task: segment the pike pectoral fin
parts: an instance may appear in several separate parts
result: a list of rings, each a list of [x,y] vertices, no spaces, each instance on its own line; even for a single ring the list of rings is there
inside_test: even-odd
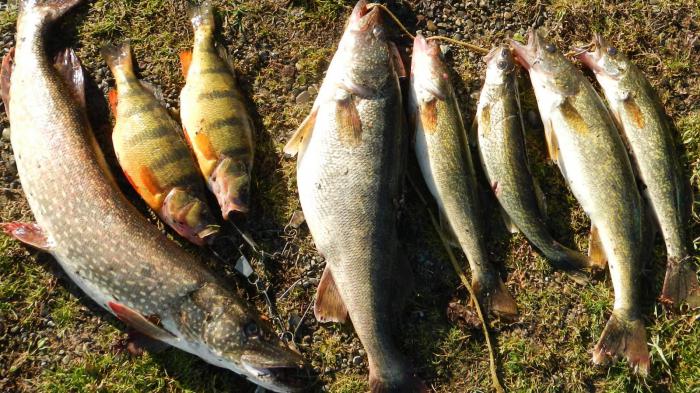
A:
[[[183,76],[186,80],[188,74],[189,68],[191,64],[192,60],[192,51],[190,50],[180,51],[179,56]]]
[[[592,268],[603,270],[607,264],[607,258],[604,250],[602,244],[597,227],[592,225],[590,230],[588,255],[591,261]]]
[[[318,111],[318,108],[313,108],[310,114],[306,117],[285,146],[283,150],[285,154],[292,156],[296,155],[300,150],[302,153],[311,136],[314,128]]]
[[[84,111],[86,107],[86,102],[84,84],[84,75],[81,63],[75,51],[71,48],[66,48],[58,53],[54,62],[54,66],[70,91],[73,97]]]
[[[148,318],[144,316],[137,311],[124,305],[111,301],[106,304],[112,312],[122,321],[142,333],[152,338],[160,340],[169,340],[175,338],[176,336],[161,327],[157,325],[158,321],[157,317],[152,317]]]
[[[351,146],[357,146],[361,141],[362,129],[362,125],[360,117],[352,97],[353,96],[349,95],[346,98],[336,101],[336,120],[338,124],[339,139],[346,145]]]
[[[3,232],[21,242],[36,248],[46,251],[50,251],[52,247],[52,243],[43,229],[34,223],[12,222],[8,223],[0,223],[0,228]]]
[[[11,76],[14,65],[14,53],[15,49],[13,46],[3,58],[2,63],[0,70],[0,96],[4,104],[6,114],[9,113],[10,91],[10,86]]]
[[[347,320],[348,312],[341,297],[329,267],[326,267],[322,275],[317,291],[314,307],[314,314],[317,320],[321,322],[339,322],[343,323]]]

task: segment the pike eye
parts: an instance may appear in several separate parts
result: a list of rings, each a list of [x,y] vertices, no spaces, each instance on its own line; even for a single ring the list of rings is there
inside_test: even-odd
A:
[[[615,47],[609,47],[607,51],[609,55],[614,56],[616,55],[618,51],[617,50]]]
[[[556,48],[552,44],[548,44],[545,46],[545,50],[550,53],[554,53],[556,52]]]
[[[247,338],[257,338],[260,332],[260,330],[258,326],[255,322],[251,322],[247,324],[246,324],[244,328],[244,332]]]

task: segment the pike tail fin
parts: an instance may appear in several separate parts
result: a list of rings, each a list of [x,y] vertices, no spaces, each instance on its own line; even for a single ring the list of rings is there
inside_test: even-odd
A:
[[[499,318],[508,321],[512,321],[517,319],[519,315],[517,305],[514,299],[503,282],[500,278],[496,278],[494,285],[486,286],[483,282],[476,279],[472,281],[472,287],[480,303],[485,309],[485,314],[490,312]]]
[[[644,376],[648,374],[650,363],[650,358],[646,340],[646,335],[644,323],[641,319],[623,316],[621,312],[614,310],[603,331],[600,338],[593,351],[593,362],[596,364],[606,364],[609,359],[613,359],[619,356],[624,356],[630,365],[637,374]]]
[[[695,308],[700,307],[700,287],[698,284],[696,270],[689,258],[680,259],[673,257],[668,257],[667,268],[661,296],[661,301],[674,306],[679,306],[683,303],[687,303],[690,307]]]

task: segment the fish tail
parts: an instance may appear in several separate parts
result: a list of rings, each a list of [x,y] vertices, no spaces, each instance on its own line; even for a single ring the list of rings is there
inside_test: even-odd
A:
[[[247,213],[249,209],[249,193],[250,183],[249,166],[243,161],[223,156],[217,166],[209,177],[208,182],[210,188],[215,195],[221,208],[222,214],[224,219],[229,219],[233,217]]]
[[[667,263],[667,268],[661,296],[661,301],[675,306],[679,306],[683,303],[687,303],[690,307],[695,308],[700,307],[700,287],[698,284],[696,270],[694,265],[689,257],[683,258],[669,257]]]
[[[20,0],[20,14],[35,13],[39,13],[46,21],[54,21],[58,19],[75,6],[84,0]]]
[[[130,44],[129,40],[117,45],[108,44],[103,46],[100,52],[115,76],[121,73],[126,73],[133,74],[133,63]]]
[[[381,377],[378,369],[374,365],[370,364],[369,371],[369,377],[370,393],[425,393],[429,392],[428,388],[421,380],[410,373],[404,373],[397,379],[389,379]]]
[[[517,305],[514,299],[501,279],[497,277],[495,280],[488,280],[494,282],[490,285],[487,284],[485,279],[481,279],[475,278],[472,283],[472,287],[480,304],[484,307],[486,313],[490,312],[502,319],[511,321],[517,319],[518,313]]]
[[[210,240],[215,235],[219,233],[220,227],[216,222],[206,203],[201,199],[187,190],[179,188],[174,188],[168,194],[164,200],[160,214],[164,221],[178,232],[182,236],[196,244],[201,245]]]
[[[593,351],[593,362],[596,364],[606,364],[609,359],[613,359],[619,356],[624,356],[637,374],[644,376],[648,374],[650,363],[650,358],[646,338],[646,333],[644,323],[640,318],[625,316],[621,310],[614,310],[603,331],[600,338]]]
[[[191,7],[189,11],[189,16],[193,26],[195,30],[202,28],[212,30],[215,26],[213,8],[210,2],[206,0],[199,5]]]

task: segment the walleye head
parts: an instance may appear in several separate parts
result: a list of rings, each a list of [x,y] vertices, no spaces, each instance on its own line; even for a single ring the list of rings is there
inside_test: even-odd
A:
[[[577,81],[578,73],[573,65],[554,45],[547,41],[540,30],[530,29],[527,45],[523,45],[511,39],[511,46],[514,52],[515,60],[529,72],[534,84],[536,79],[543,82],[555,91],[559,91],[566,94],[573,94],[577,88]]]
[[[618,80],[624,76],[628,68],[628,61],[625,55],[617,50],[617,48],[610,46],[600,34],[595,34],[593,38],[592,47],[592,51],[580,50],[576,57],[580,61],[594,72],[598,76]]]
[[[190,294],[180,306],[177,314],[176,327],[181,333],[185,340],[192,342],[193,348],[199,348],[200,356],[212,364],[232,370],[245,376],[251,381],[267,389],[277,392],[297,392],[307,388],[313,381],[305,370],[303,360],[300,354],[285,344],[268,324],[261,320],[255,312],[233,298],[218,285],[208,284]]]
[[[513,73],[515,66],[515,61],[510,49],[505,46],[499,46],[494,48],[485,56],[484,60],[487,66],[485,83],[490,84],[503,84],[507,80],[509,75]]]
[[[413,87],[417,98],[419,102],[430,101],[436,98],[441,100],[445,100],[449,94],[450,90],[449,75],[447,68],[444,62],[440,48],[437,42],[433,40],[428,40],[420,34],[417,34],[414,40],[411,70],[411,78]]]

